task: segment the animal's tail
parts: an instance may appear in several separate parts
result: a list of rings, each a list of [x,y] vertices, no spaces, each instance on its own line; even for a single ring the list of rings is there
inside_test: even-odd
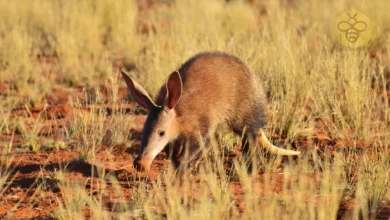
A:
[[[296,151],[284,149],[274,146],[266,137],[262,129],[261,128],[258,132],[258,141],[267,151],[280,155],[300,155],[301,153],[300,151]]]

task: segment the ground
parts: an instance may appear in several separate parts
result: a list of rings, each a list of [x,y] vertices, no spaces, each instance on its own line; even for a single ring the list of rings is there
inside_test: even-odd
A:
[[[356,1],[344,0],[339,3],[318,0],[307,3],[296,1],[223,1],[217,0],[179,1],[152,0],[140,1],[87,1],[69,0],[62,3],[38,0],[24,3],[14,1],[0,2],[0,112],[0,219],[77,219],[180,218],[309,219],[367,219],[390,219],[390,152],[389,148],[390,102],[390,50],[387,5],[381,1],[366,2],[368,16],[384,28],[371,45],[354,50],[338,44],[331,36],[333,30],[328,29],[335,11],[343,12],[342,5],[355,5]],[[151,93],[156,92],[170,73],[188,58],[199,52],[211,50],[228,52],[239,56],[262,81],[268,100],[265,133],[274,145],[300,150],[303,154],[299,157],[278,157],[262,152],[258,156],[259,167],[250,176],[241,163],[240,141],[228,131],[219,136],[218,149],[210,153],[200,166],[182,179],[173,178],[170,162],[163,151],[154,161],[148,173],[137,172],[132,164],[139,151],[141,131],[147,116],[146,112],[131,99],[119,72],[125,70]]]
[[[105,187],[105,191],[102,197],[101,208],[113,216],[124,211],[122,207],[124,202],[129,207],[134,207],[134,190],[138,184],[152,186],[152,182],[165,174],[170,169],[170,162],[162,151],[152,163],[151,171],[147,174],[138,173],[133,167],[132,163],[139,150],[142,126],[146,118],[145,114],[135,115],[129,112],[128,116],[137,126],[128,132],[131,145],[127,146],[123,144],[108,146],[101,145],[91,161],[87,162],[79,159],[75,147],[71,145],[67,148],[58,150],[48,149],[37,152],[22,152],[27,150],[22,146],[22,135],[12,131],[0,136],[1,143],[13,142],[12,151],[1,154],[1,161],[5,163],[11,158],[9,165],[11,172],[9,177],[2,189],[0,212],[1,218],[14,209],[12,218],[53,219],[53,214],[60,205],[69,189],[64,189],[64,185],[60,184],[55,172],[63,169],[66,176],[67,184],[74,184],[82,187],[90,194],[96,194],[102,180],[101,173],[105,173],[105,178],[111,175],[115,177],[121,187],[121,197],[116,193],[116,189],[108,183]],[[58,133],[56,125],[52,125],[53,118],[57,118],[59,124],[71,116],[74,109],[67,102],[69,96],[78,94],[55,91],[58,101],[44,108],[36,108],[26,109],[22,107],[13,109],[12,115],[24,115],[26,120],[43,115],[45,127],[41,131],[40,136],[45,137]],[[246,205],[242,202],[243,190],[239,180],[231,180],[231,188],[237,209],[243,211]],[[267,188],[268,192],[262,190],[262,194],[281,192],[285,179],[282,172],[275,172],[271,174],[273,185]],[[336,146],[340,140],[333,140],[320,133],[313,141],[319,143],[322,147],[331,145]],[[240,156],[238,145],[229,152],[224,162],[226,168],[231,167],[232,161]],[[198,181],[195,173],[192,182],[191,193],[194,198],[199,197],[202,193],[198,193],[202,183]],[[390,215],[390,203],[382,208],[377,217],[379,219],[387,219]],[[339,215],[343,216],[351,207],[354,199],[350,199],[340,207]],[[307,140],[302,139],[297,142],[300,150],[304,152],[309,145]],[[312,181],[316,181],[318,173],[305,177]],[[264,178],[262,173],[253,174],[260,179]],[[127,105],[128,109],[133,109],[135,105],[132,103]],[[135,217],[139,214],[135,211],[129,215]],[[86,208],[85,213],[86,217],[91,216]],[[126,88],[122,88],[118,91],[127,91]],[[84,110],[88,111],[89,105]],[[8,148],[3,145],[2,149]],[[126,95],[122,92],[121,96]],[[48,128],[51,124],[52,128]]]

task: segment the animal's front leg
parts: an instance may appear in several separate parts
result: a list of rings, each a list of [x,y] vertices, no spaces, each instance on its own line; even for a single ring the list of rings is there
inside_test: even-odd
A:
[[[205,157],[211,148],[212,143],[213,141],[211,137],[214,137],[213,132],[209,133],[203,137],[195,138],[193,138],[186,142],[184,149],[181,155],[180,156],[180,164],[178,167],[178,172],[181,173],[196,167],[201,160]]]
[[[171,161],[174,169],[177,170],[179,167],[182,159],[182,154],[184,153],[185,149],[185,139],[179,138],[173,142],[169,144],[168,151],[169,158]]]

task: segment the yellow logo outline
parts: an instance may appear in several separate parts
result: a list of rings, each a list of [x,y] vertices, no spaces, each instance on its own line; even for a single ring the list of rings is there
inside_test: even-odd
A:
[[[335,37],[338,42],[343,45],[347,47],[355,49],[367,46],[373,39],[373,33],[372,22],[369,17],[353,8],[349,10],[342,13],[335,18],[334,26],[335,32]]]

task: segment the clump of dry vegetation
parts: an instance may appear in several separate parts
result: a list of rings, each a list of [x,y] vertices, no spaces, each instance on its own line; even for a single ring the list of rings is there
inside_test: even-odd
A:
[[[30,1],[0,1],[0,218],[32,218],[78,219],[87,218],[107,219],[146,218],[186,218],[325,219],[388,218],[390,213],[390,57],[390,5],[385,1],[277,1],[203,0],[195,1],[147,0],[55,1],[34,0]],[[122,69],[128,72],[153,95],[169,74],[188,58],[199,52],[216,50],[228,52],[241,57],[263,82],[268,98],[268,121],[265,129],[275,144],[288,148],[297,148],[305,153],[299,158],[283,158],[259,153],[256,163],[258,172],[249,175],[240,160],[239,139],[228,133],[221,132],[217,146],[193,174],[182,182],[173,180],[172,171],[163,154],[159,155],[149,174],[137,174],[130,164],[137,153],[140,132],[145,112],[134,105],[130,98],[117,70]],[[375,28],[371,42],[362,48],[351,49],[339,44],[333,37],[335,30],[331,19],[352,7],[368,15]]]

